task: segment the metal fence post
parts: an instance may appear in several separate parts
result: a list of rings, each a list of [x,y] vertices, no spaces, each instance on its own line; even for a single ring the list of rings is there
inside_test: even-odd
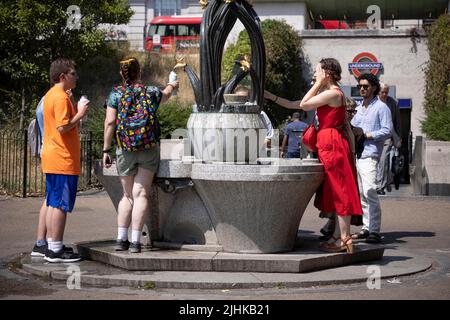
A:
[[[88,131],[88,143],[87,150],[88,148],[87,155],[88,166],[87,170],[88,172],[87,183],[89,185],[91,185],[92,164],[93,160],[92,153],[92,132],[90,131]]]
[[[27,196],[27,167],[28,147],[28,136],[27,131],[25,128],[23,131],[24,136],[23,143],[23,179],[22,194],[24,198]]]

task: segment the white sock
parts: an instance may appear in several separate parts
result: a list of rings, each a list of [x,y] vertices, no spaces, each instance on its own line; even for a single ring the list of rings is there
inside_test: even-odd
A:
[[[51,249],[52,251],[56,253],[62,250],[63,246],[63,242],[61,241],[55,241],[51,242],[53,243],[53,249]]]
[[[117,239],[122,240],[124,241],[128,239],[128,228],[118,227],[118,234]]]
[[[134,230],[133,228],[132,233],[132,242],[138,242],[139,244],[141,235],[141,230]]]
[[[63,243],[62,245],[62,241],[48,241],[48,249],[56,253],[57,252],[58,252],[62,249]]]
[[[48,240],[47,238],[48,250],[54,251],[53,248],[53,241],[49,238]]]

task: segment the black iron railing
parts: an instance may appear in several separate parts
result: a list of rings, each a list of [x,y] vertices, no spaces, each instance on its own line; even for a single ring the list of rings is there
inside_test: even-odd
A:
[[[45,194],[45,175],[42,173],[40,159],[36,158],[31,154],[28,139],[27,130],[0,130],[0,192],[22,197],[33,196],[40,196]],[[97,150],[101,150],[102,141],[94,140],[90,131],[83,131],[80,133],[81,155],[81,172],[78,185],[79,190],[84,190],[89,188],[94,185],[98,185],[98,181],[93,173],[93,164],[95,159],[99,157]]]

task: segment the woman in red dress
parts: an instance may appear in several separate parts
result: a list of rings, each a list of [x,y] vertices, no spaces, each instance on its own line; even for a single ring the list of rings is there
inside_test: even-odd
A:
[[[353,254],[353,245],[350,232],[351,215],[362,215],[362,209],[355,178],[356,171],[351,150],[346,135],[345,129],[346,123],[344,95],[337,82],[341,79],[341,68],[338,61],[330,58],[320,60],[314,74],[316,81],[301,101],[292,101],[276,96],[266,90],[265,98],[272,100],[283,107],[293,109],[301,109],[306,111],[317,110],[317,116],[319,127],[317,138],[318,157],[324,168],[325,177],[323,183],[316,193],[315,206],[323,212],[329,214],[336,213],[338,220],[333,237],[321,246],[324,250],[335,252],[346,251]]]

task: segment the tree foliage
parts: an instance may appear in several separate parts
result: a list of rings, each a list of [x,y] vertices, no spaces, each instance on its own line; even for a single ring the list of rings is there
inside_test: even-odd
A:
[[[262,30],[266,51],[266,89],[278,95],[291,100],[296,100],[303,96],[307,87],[302,75],[303,70],[302,67],[303,56],[302,49],[302,42],[299,34],[288,24],[284,21],[268,19],[262,22]],[[229,78],[233,71],[234,61],[241,56],[246,55],[251,56],[251,50],[248,33],[244,30],[239,35],[237,42],[229,46],[224,54],[223,63],[224,78]],[[292,114],[292,110],[285,109],[275,105],[271,102],[266,102],[264,109],[271,117],[275,121],[275,125],[280,125],[288,116]]]
[[[426,83],[425,106],[426,118],[422,123],[422,130],[430,139],[450,141],[450,96],[448,92],[450,83],[450,16],[446,14],[441,16],[436,20],[428,31],[428,39],[429,61],[426,70]]]
[[[130,9],[126,0],[103,0],[95,1],[73,0],[44,1],[22,0],[0,0],[0,27],[2,31],[0,35],[0,76],[0,97],[2,102],[0,115],[12,122],[17,121],[18,107],[18,102],[24,98],[28,109],[49,86],[49,78],[48,73],[51,62],[59,57],[69,57],[81,65],[93,57],[104,54],[107,49],[104,32],[98,29],[99,24],[123,24],[128,22],[133,12]],[[80,28],[70,28],[71,20],[71,14],[67,9],[72,5],[79,6],[81,15]],[[0,121],[6,121],[0,117]]]

